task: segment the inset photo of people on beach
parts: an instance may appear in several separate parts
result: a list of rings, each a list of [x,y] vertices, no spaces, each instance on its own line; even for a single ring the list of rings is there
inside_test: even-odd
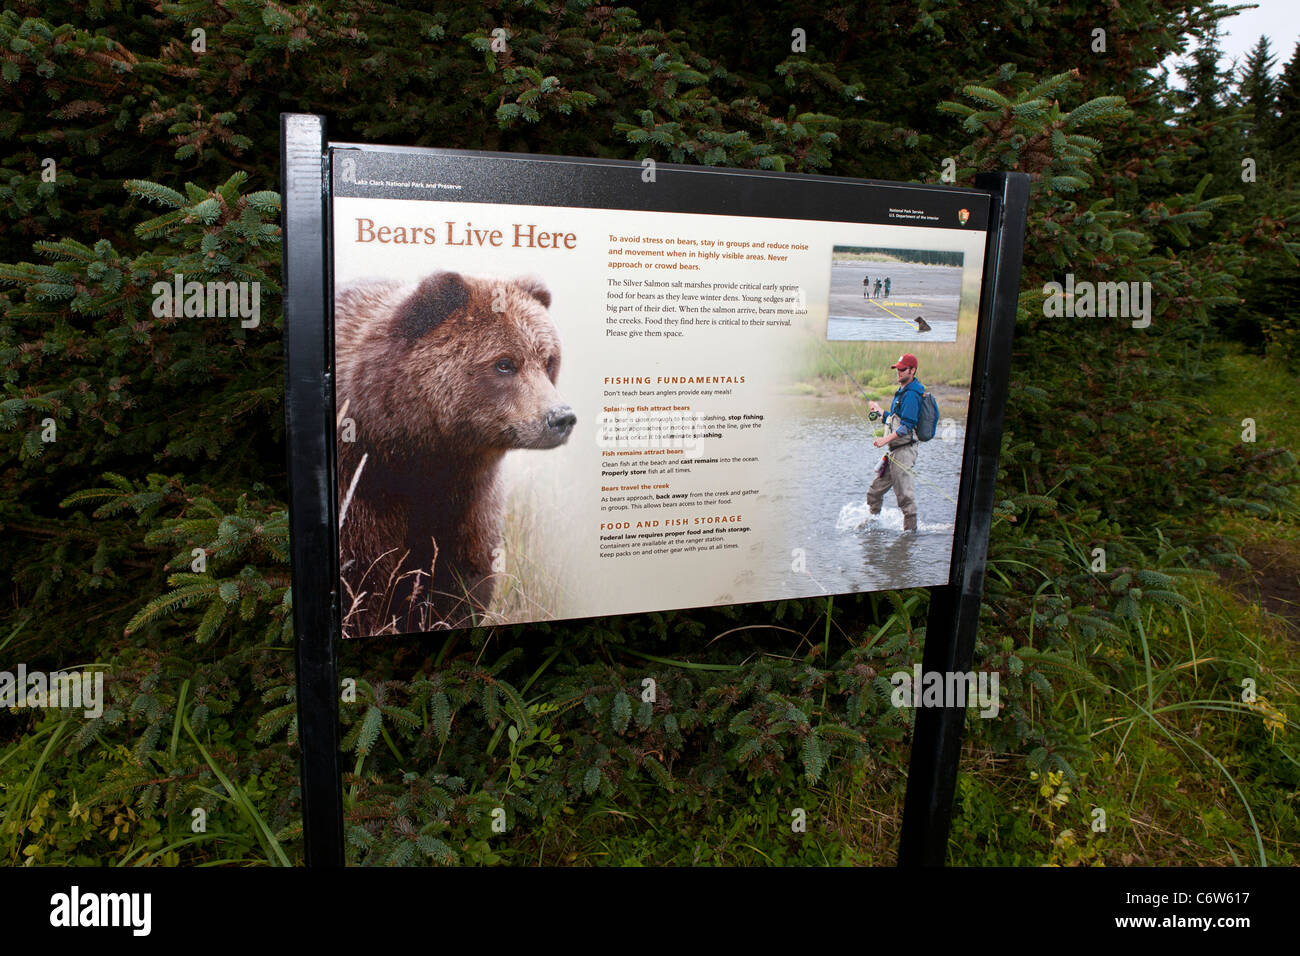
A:
[[[837,246],[833,248],[826,339],[842,341],[911,341],[956,342],[963,295],[964,255],[963,251],[867,247]],[[978,277],[970,307],[977,307]]]

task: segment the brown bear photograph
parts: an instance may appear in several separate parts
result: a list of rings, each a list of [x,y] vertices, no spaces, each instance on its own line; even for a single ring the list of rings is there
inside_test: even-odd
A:
[[[517,449],[553,449],[568,441],[577,417],[557,389],[562,343],[550,314],[551,294],[542,281],[532,276],[507,278],[438,271],[413,283],[369,278],[340,285],[335,294],[336,405],[338,420],[338,502],[343,633],[347,637],[426,631],[483,623],[503,566],[505,495],[499,472],[505,453]]]

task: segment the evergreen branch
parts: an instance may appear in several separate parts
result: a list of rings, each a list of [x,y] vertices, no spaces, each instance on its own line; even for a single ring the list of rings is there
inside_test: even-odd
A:
[[[217,596],[220,584],[212,579],[193,580],[193,576],[177,576],[172,578],[186,577],[192,581],[150,601],[130,620],[124,629],[124,635],[129,636],[142,626],[175,609],[190,606],[202,598]]]
[[[1012,102],[1005,96],[990,88],[977,85],[968,85],[962,88],[964,95],[993,107],[1008,110],[1012,109]]]
[[[162,185],[145,180],[125,180],[124,185],[125,189],[132,195],[166,206],[177,208],[184,206],[186,201],[184,196],[178,192]]]

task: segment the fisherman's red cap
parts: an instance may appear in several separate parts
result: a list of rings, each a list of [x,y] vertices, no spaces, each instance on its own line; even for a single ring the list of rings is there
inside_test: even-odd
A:
[[[908,353],[901,355],[897,363],[889,367],[899,369],[910,368],[914,369],[918,368],[918,361],[915,355]]]

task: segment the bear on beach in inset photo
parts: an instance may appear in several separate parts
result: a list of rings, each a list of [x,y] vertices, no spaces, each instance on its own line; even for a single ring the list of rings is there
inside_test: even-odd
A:
[[[416,283],[369,279],[340,286],[335,295],[336,406],[341,420],[338,463],[342,632],[346,637],[467,626],[482,616],[494,594],[493,557],[501,554],[504,502],[497,469],[510,449],[549,449],[565,443],[577,422],[573,409],[556,392],[562,345],[549,312],[552,297],[540,280],[529,276],[509,279],[437,272]]]

